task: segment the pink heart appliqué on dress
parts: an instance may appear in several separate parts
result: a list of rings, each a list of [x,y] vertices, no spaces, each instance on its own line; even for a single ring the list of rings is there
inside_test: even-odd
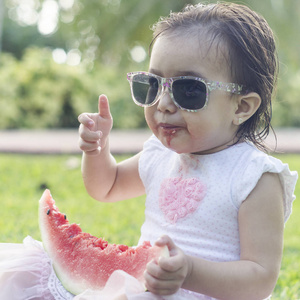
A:
[[[198,208],[200,201],[204,198],[206,189],[205,185],[201,183],[199,179],[195,178],[189,178],[185,179],[179,178],[167,178],[162,182],[160,190],[159,199],[159,204],[160,208],[163,212],[167,220],[172,223],[176,223],[178,219],[183,218],[189,214],[194,212]]]

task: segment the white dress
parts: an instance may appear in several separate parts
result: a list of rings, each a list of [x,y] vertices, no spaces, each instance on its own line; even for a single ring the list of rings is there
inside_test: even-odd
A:
[[[187,254],[215,262],[235,261],[240,259],[240,246],[238,224],[238,212],[240,206],[254,188],[264,172],[278,173],[282,185],[284,196],[284,218],[286,222],[292,212],[292,203],[295,198],[294,191],[298,173],[290,171],[288,165],[273,157],[269,156],[247,143],[238,144],[216,153],[204,155],[178,154],[164,147],[156,137],[152,136],[145,144],[139,165],[140,175],[146,189],[147,196],[145,214],[145,221],[142,227],[140,241],[149,240],[152,244],[163,234],[169,235],[177,245]],[[211,299],[203,298],[198,293],[199,299]]]
[[[168,234],[180,248],[187,254],[213,261],[231,261],[239,259],[240,250],[237,218],[239,207],[253,189],[264,172],[278,173],[281,181],[284,193],[285,222],[291,213],[292,203],[295,198],[294,191],[298,173],[290,171],[287,165],[278,160],[263,153],[247,143],[236,145],[214,154],[202,155],[178,154],[164,147],[157,138],[153,136],[145,143],[139,164],[140,176],[145,186],[147,196],[145,214],[145,222],[142,227],[140,242],[147,239],[153,244],[161,234]],[[40,243],[27,236],[22,244],[0,244],[0,299],[19,300],[37,299],[62,300],[109,300],[118,299],[141,300],[145,299],[170,300],[198,299],[207,300],[213,299],[210,297],[180,289],[175,295],[160,297],[144,291],[144,287],[134,278],[121,271],[113,272],[103,291],[94,291],[88,290],[76,297],[65,290],[56,276],[51,265],[51,261]]]

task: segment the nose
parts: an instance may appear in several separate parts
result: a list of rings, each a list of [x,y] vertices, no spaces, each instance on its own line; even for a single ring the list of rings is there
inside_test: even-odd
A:
[[[166,82],[162,84],[162,89],[160,97],[159,97],[157,109],[163,112],[165,112],[174,113],[177,109],[177,107],[173,101],[170,95],[170,86],[168,82]]]

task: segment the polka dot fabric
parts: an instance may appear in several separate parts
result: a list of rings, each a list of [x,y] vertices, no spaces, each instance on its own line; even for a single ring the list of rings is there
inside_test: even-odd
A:
[[[258,150],[252,145],[245,143],[238,144],[216,153],[204,155],[178,154],[164,147],[156,137],[152,136],[145,144],[139,163],[139,171],[146,190],[145,221],[141,230],[140,244],[143,240],[149,240],[153,244],[160,235],[168,234],[180,248],[187,254],[213,261],[229,261],[240,260],[240,245],[238,223],[238,211],[241,204],[253,189],[264,172],[278,173],[284,190],[284,198],[285,220],[289,218],[294,198],[294,190],[297,179],[297,173],[289,170],[288,166],[276,159]],[[186,198],[186,194],[191,196]]]

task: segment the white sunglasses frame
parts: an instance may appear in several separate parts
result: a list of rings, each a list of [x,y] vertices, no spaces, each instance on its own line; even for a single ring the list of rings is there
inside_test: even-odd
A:
[[[133,101],[139,106],[144,107],[149,107],[155,105],[158,101],[163,91],[163,87],[168,87],[168,92],[172,100],[176,106],[180,109],[190,112],[196,112],[206,108],[208,104],[209,96],[209,92],[213,90],[220,90],[231,93],[236,94],[242,94],[245,89],[245,86],[239,84],[233,83],[226,83],[222,82],[203,79],[199,77],[189,76],[182,76],[166,78],[147,72],[142,71],[133,72],[127,73],[127,79],[129,82]],[[188,109],[180,106],[175,99],[172,90],[173,81],[174,82],[182,79],[190,79],[198,81],[203,83],[206,87],[206,98],[204,106],[198,109]],[[133,78],[137,75],[145,75],[150,76],[156,78],[159,84],[159,88],[156,96],[154,100],[149,104],[143,104],[137,101],[135,98],[133,90]]]

